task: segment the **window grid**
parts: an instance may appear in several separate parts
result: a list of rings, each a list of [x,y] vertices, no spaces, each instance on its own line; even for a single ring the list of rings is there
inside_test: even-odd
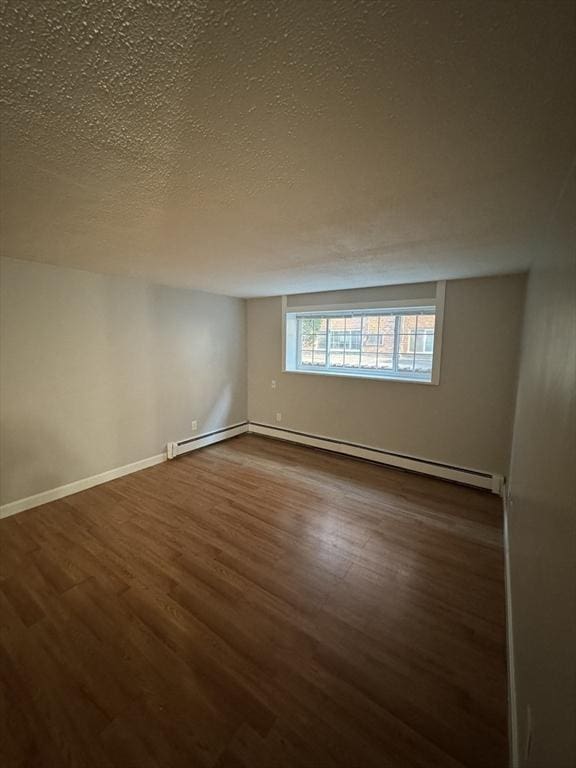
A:
[[[386,312],[331,315],[303,315],[298,317],[298,369],[303,370],[324,370],[328,372],[367,375],[377,375],[431,381],[434,341],[435,312],[430,310],[418,311],[412,310],[404,312]]]

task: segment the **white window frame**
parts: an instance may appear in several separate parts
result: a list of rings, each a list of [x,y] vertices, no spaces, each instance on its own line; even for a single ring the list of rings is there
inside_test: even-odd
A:
[[[445,281],[439,281],[436,285],[435,297],[426,298],[357,303],[296,306],[288,305],[287,296],[282,297],[282,371],[288,373],[330,376],[433,385],[438,385],[440,381],[440,370],[442,345],[445,295]],[[361,314],[396,313],[413,314],[419,312],[434,311],[435,321],[432,369],[429,379],[409,372],[402,374],[396,371],[388,372],[384,369],[377,371],[366,369],[338,370],[320,367],[316,370],[306,367],[300,367],[298,363],[298,326],[299,318],[317,315],[323,317]]]

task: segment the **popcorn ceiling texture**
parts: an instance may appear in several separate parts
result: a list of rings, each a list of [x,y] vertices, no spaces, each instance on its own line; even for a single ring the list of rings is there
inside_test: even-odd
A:
[[[527,267],[530,255],[524,244],[546,221],[571,151],[574,132],[573,2],[468,1],[464,2],[316,0],[6,0],[1,3],[2,130],[1,135],[1,254],[10,257],[143,277],[157,282],[249,296],[506,272]]]

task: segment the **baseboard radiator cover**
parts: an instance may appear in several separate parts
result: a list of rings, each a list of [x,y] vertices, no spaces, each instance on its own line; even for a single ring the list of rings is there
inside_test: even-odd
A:
[[[180,441],[168,443],[166,452],[26,497],[0,506],[0,519],[65,497],[112,480],[147,468],[204,447],[248,432],[322,449],[410,471],[481,488],[500,494],[503,486],[504,478],[500,475],[432,462],[417,458],[398,454],[371,447],[254,422],[242,422]]]
[[[501,494],[504,480],[503,476],[476,470],[437,462],[387,451],[372,447],[270,425],[249,421],[248,431],[255,434],[283,440],[342,454],[401,469],[487,490],[499,495]]]
[[[196,436],[176,442],[171,442],[167,444],[167,457],[169,461],[179,456],[209,445],[240,435],[248,431],[248,422],[245,421]]]

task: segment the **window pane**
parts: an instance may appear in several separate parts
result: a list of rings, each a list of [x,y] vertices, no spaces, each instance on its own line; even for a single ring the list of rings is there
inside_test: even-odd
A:
[[[325,332],[326,328],[326,318],[314,318],[310,317],[308,318],[301,318],[301,324],[302,334],[309,334]]]
[[[379,340],[379,353],[394,353],[394,335],[380,335]]]
[[[381,352],[379,350],[378,359],[378,363],[377,365],[378,369],[387,370],[393,370],[393,354],[389,353]]]
[[[350,317],[346,318],[346,331],[360,331],[362,326],[362,318],[359,316]]]
[[[312,349],[314,344],[314,334],[308,333],[302,333],[301,338],[301,349],[303,350]]]
[[[418,315],[400,315],[399,326],[399,333],[404,334],[415,333],[416,329],[417,319]]]
[[[329,330],[333,332],[344,332],[346,327],[346,318],[338,317],[330,317],[329,320]]]
[[[346,350],[345,357],[345,367],[359,367],[360,363],[360,352],[356,351]]]
[[[329,348],[336,350],[341,350],[345,348],[346,336],[345,332],[331,332],[329,335]]]
[[[359,353],[361,346],[361,333],[358,331],[347,332],[346,339],[346,349],[351,350],[358,351]]]
[[[300,347],[300,364],[305,365],[311,365],[314,361],[314,350],[318,348],[322,343],[323,334],[319,333],[324,323],[324,329],[326,323],[325,319],[319,318],[301,318],[299,328],[300,337],[299,341]]]
[[[372,369],[376,368],[377,355],[378,349],[378,334],[370,334],[362,336],[362,355],[360,364],[362,368]],[[366,321],[364,325],[364,330],[366,330]]]
[[[314,343],[313,345],[315,350],[326,350],[326,337],[325,333],[321,333],[323,334],[318,334],[314,335]]]
[[[368,315],[364,317],[363,330],[363,334],[378,334],[379,330],[379,317],[376,315]]]
[[[343,367],[344,363],[344,351],[335,351],[332,349],[330,349],[329,354],[329,365],[332,367]]]
[[[384,315],[379,317],[379,334],[394,334],[395,330],[396,316],[394,315]]]
[[[418,332],[422,331],[427,330],[433,333],[435,326],[435,315],[431,314],[421,315],[418,318]]]
[[[414,354],[398,354],[398,371],[413,371]]]
[[[414,343],[415,335],[411,335],[403,334],[399,336],[398,346],[398,350],[399,354],[403,354],[407,355],[414,352]]]
[[[300,317],[298,321],[297,358],[298,366],[319,371],[331,369],[348,373],[360,372],[389,374],[430,380],[433,358],[435,314],[412,314],[387,312],[378,314]]]
[[[315,349],[313,353],[313,364],[317,366],[325,366],[326,362],[326,351],[324,350]]]
[[[424,333],[418,333],[416,337],[416,353],[433,353],[433,346],[434,338],[432,334]]]
[[[416,354],[415,359],[415,366],[414,368],[415,372],[422,373],[431,372],[432,368],[432,355],[426,354],[420,355]]]

